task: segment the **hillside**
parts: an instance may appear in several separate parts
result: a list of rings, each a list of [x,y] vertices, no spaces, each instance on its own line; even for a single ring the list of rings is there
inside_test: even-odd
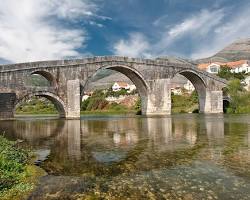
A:
[[[215,62],[224,62],[242,60],[250,60],[250,38],[246,38],[248,39],[244,39],[238,40],[233,43],[229,45],[213,56],[208,58],[200,59],[197,60],[198,63]]]
[[[111,71],[113,70],[108,70],[108,72],[105,72],[105,76],[102,75],[103,72],[99,72],[102,74],[100,75],[97,74],[97,77],[93,77],[92,81],[89,82],[88,85],[86,85],[85,91],[92,91],[98,89],[103,89],[111,87],[114,83],[114,82],[121,81],[126,82],[130,84],[132,84],[132,81],[126,76],[119,72]],[[184,77],[180,75],[178,75],[173,78],[172,83],[174,85],[184,85],[187,81],[188,80]]]

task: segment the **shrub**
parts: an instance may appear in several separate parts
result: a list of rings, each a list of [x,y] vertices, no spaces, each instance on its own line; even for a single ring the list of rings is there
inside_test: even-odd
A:
[[[0,136],[0,192],[9,189],[18,183],[21,178],[21,173],[23,173],[25,169],[25,167],[28,163],[30,156],[29,152],[18,148],[14,142],[9,141],[2,136]]]
[[[118,97],[121,96],[128,95],[128,91],[126,89],[122,89],[119,91],[113,91],[112,88],[109,88],[106,94],[106,96]]]
[[[108,108],[109,109],[114,111],[118,111],[127,110],[127,108],[125,106],[117,104],[118,103],[113,103],[109,105]]]
[[[231,70],[231,68],[227,66],[221,66],[220,70],[218,74],[218,76],[227,80],[231,80],[236,79],[242,80],[244,79],[246,75],[245,72],[237,73],[233,73],[229,70]]]
[[[141,103],[141,98],[138,98],[138,99],[134,107],[135,110],[140,111],[141,109],[141,105],[142,101]]]
[[[26,101],[22,102],[17,106],[16,111],[18,113],[32,113],[36,114],[53,113],[57,113],[57,111],[53,103],[52,104],[49,100],[41,98],[41,99],[34,97],[36,98],[32,98],[30,101]]]
[[[240,80],[238,79],[234,79],[229,82],[227,89],[227,91],[226,91],[230,97],[231,101],[230,100],[229,106],[226,110],[227,113],[250,113],[250,92],[246,91],[241,84]]]

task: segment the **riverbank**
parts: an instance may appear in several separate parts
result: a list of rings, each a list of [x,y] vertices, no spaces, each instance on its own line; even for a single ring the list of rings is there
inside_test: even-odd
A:
[[[46,174],[42,169],[38,167],[33,164],[35,158],[34,154],[30,151],[19,147],[18,143],[8,140],[2,136],[0,136],[0,200],[13,200],[26,199],[35,188],[38,182],[38,178]]]
[[[141,114],[141,101],[138,95],[129,95],[123,96],[119,102],[111,101],[117,98],[110,96],[106,93],[98,90],[93,93],[93,95],[86,100],[81,103],[81,115],[99,115],[122,114]],[[38,115],[47,116],[54,115],[58,114],[57,110],[51,102],[45,99],[39,99],[35,98],[28,102],[24,102],[17,107],[16,112],[17,116],[34,115]],[[191,93],[193,94],[175,95],[171,95],[172,101],[172,113],[187,113],[198,112],[198,96],[196,92]]]
[[[135,115],[140,114],[139,111],[135,110],[124,110],[120,111],[110,110],[96,110],[94,111],[81,111],[81,115],[84,115],[82,116],[87,115]]]

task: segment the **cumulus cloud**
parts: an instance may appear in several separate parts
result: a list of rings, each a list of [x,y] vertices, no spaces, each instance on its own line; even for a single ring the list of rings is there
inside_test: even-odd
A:
[[[119,55],[133,57],[150,57],[150,54],[148,53],[150,45],[149,44],[146,37],[143,34],[139,33],[130,33],[129,38],[126,40],[122,39],[115,43],[113,49],[114,54]]]
[[[92,15],[96,12],[97,8],[94,4],[88,1],[76,0],[51,0],[47,1],[39,0],[0,0],[0,59],[9,61],[10,62],[21,62],[50,59],[59,59],[69,57],[79,56],[77,49],[84,46],[88,36],[85,29],[74,29],[61,26],[58,20],[66,20],[70,21],[80,17],[84,18]]]

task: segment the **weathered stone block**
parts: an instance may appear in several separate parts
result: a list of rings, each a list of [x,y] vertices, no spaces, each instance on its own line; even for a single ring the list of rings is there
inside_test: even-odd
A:
[[[71,80],[67,81],[67,111],[66,118],[69,119],[79,119],[80,117],[80,83],[78,79],[76,80]]]
[[[16,94],[14,93],[0,93],[0,119],[14,118],[15,103],[16,99]]]

